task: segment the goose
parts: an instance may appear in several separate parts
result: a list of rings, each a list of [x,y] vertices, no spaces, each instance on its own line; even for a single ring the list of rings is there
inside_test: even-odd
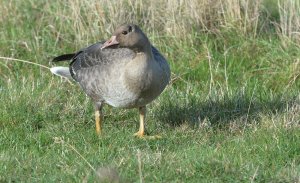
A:
[[[114,107],[127,109],[138,108],[140,117],[139,130],[134,135],[141,138],[145,137],[145,130],[144,126],[146,114],[146,106],[161,94],[169,82],[170,78],[170,68],[168,63],[162,54],[152,45],[147,37],[137,25],[131,24],[123,24],[115,30],[111,38],[106,41],[99,42],[82,49],[75,53],[61,55],[55,58],[51,61],[56,62],[67,60],[70,61],[69,67],[53,67],[50,69],[53,74],[72,79],[79,83],[84,92],[89,96],[94,103],[95,109],[96,134],[101,134],[103,115],[102,111],[103,105],[107,104]]]

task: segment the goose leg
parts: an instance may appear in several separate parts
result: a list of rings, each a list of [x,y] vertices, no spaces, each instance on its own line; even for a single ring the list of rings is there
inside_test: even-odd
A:
[[[140,118],[140,122],[139,131],[133,135],[140,138],[142,138],[144,137],[144,132],[145,134],[144,129],[144,125],[146,114],[146,106],[142,106],[144,107],[139,107]]]
[[[96,105],[95,103],[95,115],[96,131],[97,135],[100,135],[101,133],[101,124],[103,119],[102,110],[102,105],[97,103]]]

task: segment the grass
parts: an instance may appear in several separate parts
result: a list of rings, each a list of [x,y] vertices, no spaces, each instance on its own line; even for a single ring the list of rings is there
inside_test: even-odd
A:
[[[0,182],[90,182],[103,181],[103,176],[110,180],[119,178],[123,182],[300,182],[300,113],[299,76],[300,72],[299,21],[299,3],[292,1],[279,1],[265,0],[255,4],[248,0],[234,1],[215,1],[213,5],[208,1],[203,0],[183,1],[155,1],[158,3],[125,0],[113,3],[109,1],[39,1],[35,0],[17,1],[4,0],[0,2],[0,56],[21,59],[48,66],[53,65],[48,61],[57,55],[79,49],[99,40],[107,39],[116,25],[130,20],[142,26],[152,42],[168,58],[172,71],[172,81],[163,94],[148,107],[146,127],[149,134],[159,134],[164,138],[157,140],[145,140],[134,138],[132,134],[138,130],[138,111],[105,107],[104,135],[98,137],[95,132],[92,104],[77,85],[50,74],[49,70],[33,65],[1,59],[0,66]],[[120,175],[112,174],[105,170],[110,170]]]

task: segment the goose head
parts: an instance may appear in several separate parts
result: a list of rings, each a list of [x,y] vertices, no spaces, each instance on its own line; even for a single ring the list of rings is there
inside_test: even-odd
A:
[[[124,24],[122,25],[116,29],[111,38],[104,43],[100,49],[104,49],[115,45],[119,45],[117,47],[128,48],[136,52],[144,52],[148,51],[151,46],[149,41],[147,37],[137,25],[131,24]]]

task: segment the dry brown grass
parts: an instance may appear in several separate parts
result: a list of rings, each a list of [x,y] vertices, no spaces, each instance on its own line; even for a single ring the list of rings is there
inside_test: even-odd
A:
[[[247,0],[228,0],[224,1],[220,0],[182,0],[178,1],[174,0],[166,1],[161,0],[153,1],[137,1],[129,0],[113,1],[105,0],[95,1],[91,0],[81,1],[78,0],[74,1],[68,0],[53,12],[60,21],[64,22],[66,18],[72,21],[75,29],[80,37],[85,33],[107,33],[112,31],[114,27],[124,22],[131,22],[142,25],[149,32],[155,33],[159,32],[171,36],[180,37],[184,37],[192,31],[217,31],[224,28],[232,28],[246,35],[257,28],[260,8],[261,4],[261,0],[255,2]]]
[[[24,2],[11,1],[8,0],[0,2],[0,13],[1,11],[0,23],[6,21],[17,21],[23,18],[19,10],[13,8],[15,3],[23,3],[38,9],[42,9],[42,13],[38,20],[41,26],[47,26],[59,40],[64,38],[64,34],[69,34],[71,32],[76,36],[74,40],[86,41],[91,39],[95,40],[99,40],[99,34],[104,38],[109,36],[116,26],[125,22],[131,22],[141,25],[146,32],[152,36],[156,35],[176,37],[179,40],[192,40],[193,34],[210,33],[218,34],[223,30],[232,30],[243,35],[256,37],[266,24],[273,24],[277,29],[277,33],[284,44],[291,42],[300,43],[300,2],[295,0],[192,0],[158,0],[154,1],[132,0],[122,0],[118,1],[104,0],[71,0],[51,2],[45,1],[37,5],[35,0],[28,0]],[[270,17],[266,15],[269,10],[269,4],[274,4],[280,15],[280,19],[271,22]],[[69,30],[71,25],[74,30]]]
[[[294,0],[279,0],[278,3],[279,10],[280,14],[280,21],[278,27],[278,34],[281,39],[283,44],[285,45],[292,41],[299,44],[300,42],[300,1]]]

